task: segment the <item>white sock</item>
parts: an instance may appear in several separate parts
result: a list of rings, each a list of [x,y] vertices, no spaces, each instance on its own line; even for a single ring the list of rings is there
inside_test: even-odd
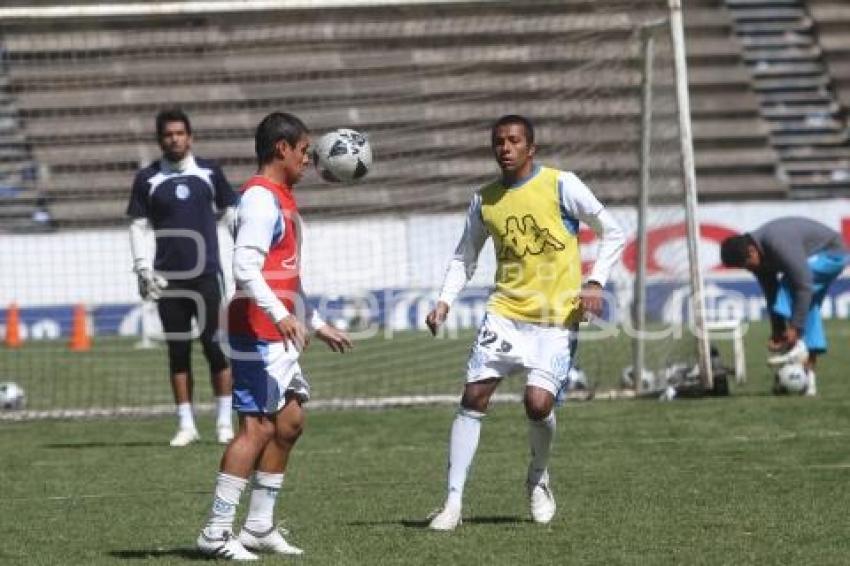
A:
[[[265,533],[274,527],[273,515],[278,493],[282,486],[284,478],[284,473],[276,474],[257,471],[254,475],[250,500],[249,512],[245,524],[245,528],[254,533]]]
[[[216,397],[216,414],[217,412],[216,424],[217,428],[232,428],[232,419],[231,415],[232,409],[232,396],[226,396]]]
[[[224,532],[232,532],[237,507],[243,491],[249,480],[220,472],[217,476],[212,507],[204,531],[211,538],[220,538]]]
[[[556,419],[554,409],[546,418],[537,421],[533,420],[529,420],[529,440],[531,452],[531,460],[528,472],[528,481],[530,485],[537,485],[548,480],[548,475],[547,470],[551,449],[556,428]]]
[[[464,486],[471,465],[476,452],[480,436],[481,420],[486,414],[471,410],[460,408],[456,415],[451,428],[449,448],[448,489],[447,504],[461,506]]]
[[[195,425],[193,412],[191,403],[179,403],[177,407],[178,424],[180,429],[196,429]]]

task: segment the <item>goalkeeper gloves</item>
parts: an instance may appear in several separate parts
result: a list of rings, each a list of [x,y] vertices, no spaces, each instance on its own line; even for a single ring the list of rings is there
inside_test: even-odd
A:
[[[137,271],[138,281],[138,288],[140,296],[145,300],[154,301],[158,300],[161,296],[163,291],[168,285],[167,280],[161,276],[156,274],[150,269],[145,268]]]

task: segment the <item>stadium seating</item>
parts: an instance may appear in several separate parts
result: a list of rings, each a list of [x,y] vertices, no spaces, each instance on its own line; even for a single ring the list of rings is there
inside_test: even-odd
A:
[[[344,214],[393,210],[455,210],[465,206],[472,188],[494,172],[486,145],[486,127],[505,107],[534,116],[541,125],[542,152],[556,145],[576,158],[570,163],[607,202],[631,202],[638,165],[634,149],[638,139],[640,66],[637,52],[623,47],[634,31],[626,15],[598,10],[601,4],[617,5],[617,0],[531,1],[490,6],[484,14],[467,5],[330,12],[303,11],[192,17],[188,23],[168,17],[65,25],[60,28],[11,27],[5,34],[9,84],[24,124],[21,134],[44,171],[37,187],[49,196],[60,227],[120,224],[134,170],[158,156],[151,129],[156,110],[171,103],[184,107],[194,120],[197,154],[220,161],[234,184],[243,181],[254,169],[252,131],[259,117],[276,108],[297,112],[316,131],[339,125],[355,126],[370,133],[378,163],[365,185],[341,187],[312,183],[298,198],[305,213]],[[777,161],[738,47],[731,41],[732,24],[720,0],[692,0],[685,6],[698,183],[703,200],[786,196],[788,187],[776,176]],[[676,183],[675,138],[671,73],[661,69],[656,97],[666,103],[667,111],[656,115],[659,164],[654,174],[662,182]],[[605,95],[582,99],[581,81],[605,85]],[[614,132],[598,125],[616,119],[629,125]],[[591,38],[586,44],[564,42],[563,37]]]
[[[9,94],[9,80],[4,68],[0,67],[0,225],[4,230],[13,231],[28,227],[31,223],[32,217],[38,197],[35,187],[36,168],[25,136],[22,130],[15,99]]]
[[[845,3],[811,1],[808,6],[803,0],[726,0],[761,104],[762,114],[771,126],[770,140],[780,159],[780,168],[796,197],[830,196],[850,188],[850,163],[848,159],[848,133],[840,99],[835,87],[838,80],[839,92],[843,60],[841,55],[836,56],[832,47],[848,44],[846,37],[848,11]],[[807,6],[821,23],[814,25]],[[840,20],[843,9],[845,21]],[[839,38],[830,37],[834,32]]]

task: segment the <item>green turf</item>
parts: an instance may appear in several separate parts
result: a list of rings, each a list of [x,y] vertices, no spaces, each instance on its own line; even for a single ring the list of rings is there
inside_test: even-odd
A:
[[[468,487],[464,525],[454,534],[436,534],[423,529],[423,517],[442,500],[446,434],[452,414],[450,407],[365,412],[316,412],[310,415],[307,432],[296,449],[278,513],[308,556],[299,562],[322,564],[845,564],[850,548],[845,512],[850,504],[850,454],[847,449],[850,415],[845,384],[825,383],[821,400],[748,396],[664,404],[650,401],[576,403],[559,410],[559,440],[551,468],[560,511],[549,528],[528,522],[522,486],[527,448],[521,407],[499,404],[485,422],[480,451]],[[220,448],[209,442],[178,450],[164,445],[173,428],[170,419],[71,421],[0,424],[2,496],[0,564],[179,564],[198,559],[191,546],[206,512]],[[210,423],[202,422],[207,439],[211,436]]]
[[[850,506],[850,386],[842,370],[850,360],[846,330],[834,322],[829,328],[835,349],[820,365],[819,399],[769,396],[770,380],[762,365],[762,326],[750,335],[750,381],[727,398],[661,403],[654,401],[576,402],[559,409],[559,436],[551,469],[560,512],[551,526],[541,527],[528,522],[523,486],[527,447],[524,419],[520,405],[498,405],[485,420],[480,451],[468,486],[464,525],[453,534],[432,533],[423,528],[424,518],[443,498],[447,431],[454,410],[450,407],[310,413],[306,433],[296,450],[279,506],[279,517],[308,555],[296,562],[315,564],[488,564],[846,564],[850,551],[847,511]],[[207,511],[220,447],[208,441],[179,451],[164,445],[172,432],[172,418],[76,421],[0,422],[0,534],[0,564],[179,564],[197,561],[192,543]],[[206,415],[199,422],[205,439],[212,438],[212,420]],[[295,562],[267,557],[266,562]]]
[[[93,350],[81,353],[68,351],[63,342],[33,341],[18,350],[0,349],[0,381],[10,380],[21,384],[28,394],[28,407],[35,410],[62,409],[132,407],[172,403],[168,385],[166,352],[162,345],[148,351],[136,349],[132,339],[101,338],[95,340]],[[302,362],[310,378],[315,399],[437,394],[452,394],[458,392],[474,331],[463,331],[453,337],[436,339],[423,332],[398,332],[388,335],[383,333],[357,341],[354,352],[342,356],[333,353],[316,340],[305,353]],[[592,380],[603,389],[618,386],[622,369],[631,363],[631,345],[627,336],[599,340],[581,341],[578,358]],[[759,391],[770,377],[764,365],[763,345],[767,337],[767,325],[754,325],[748,336],[750,371]],[[193,351],[193,364],[196,376],[196,400],[211,401],[211,389],[207,383],[209,372],[196,342]],[[730,365],[729,343],[719,342]],[[834,323],[828,326],[833,334],[841,330],[840,325]],[[688,361],[688,357],[674,357],[669,361]],[[649,344],[650,353],[657,346]],[[516,390],[516,383],[506,387]]]
[[[499,404],[486,419],[480,449],[468,487],[464,526],[452,535],[424,530],[424,518],[443,498],[447,431],[454,411],[451,407],[310,413],[307,432],[295,452],[279,507],[279,517],[308,555],[297,562],[316,564],[488,564],[846,564],[850,551],[850,532],[846,518],[850,502],[850,385],[843,370],[850,362],[845,324],[834,321],[827,326],[834,349],[819,365],[819,399],[769,396],[770,377],[763,364],[766,327],[757,324],[748,335],[748,383],[734,387],[732,397],[662,404],[656,401],[576,402],[559,409],[559,438],[551,468],[560,511],[550,527],[529,523],[522,486],[528,449],[521,406]],[[173,428],[172,418],[74,421],[0,422],[0,564],[180,564],[199,560],[191,546],[206,513],[221,448],[208,441],[179,451],[165,446]],[[316,388],[359,389],[345,380],[375,379],[382,387],[393,388],[392,376],[401,376],[420,392],[454,390],[470,337],[439,341],[405,333],[392,342],[405,362],[368,372],[368,366],[389,358],[381,340],[362,342],[354,354],[336,358],[316,348],[304,358]],[[128,361],[125,343],[105,343],[93,354],[69,355],[54,347],[52,355],[67,356],[60,362],[33,347],[22,351],[43,376],[74,376],[53,386],[53,390],[75,395],[89,379],[109,383],[114,395],[129,395],[142,379],[160,402],[168,402],[167,386],[148,369],[162,364],[163,351],[134,352]],[[214,436],[209,415],[198,421],[206,440]],[[612,353],[624,344],[611,341]],[[267,557],[266,562],[296,562]],[[26,385],[37,393],[38,381]]]

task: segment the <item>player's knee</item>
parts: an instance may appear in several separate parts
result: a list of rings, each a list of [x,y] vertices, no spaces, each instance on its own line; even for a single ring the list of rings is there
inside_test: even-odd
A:
[[[274,423],[267,419],[246,419],[239,432],[240,436],[244,434],[252,442],[262,446],[271,440],[275,434],[275,427]]]
[[[461,400],[461,409],[481,413],[486,413],[489,407],[489,396],[473,393],[466,391]]]
[[[168,348],[169,366],[172,374],[186,372],[190,371],[191,367],[191,346],[190,341],[168,341]]]
[[[542,420],[548,417],[554,406],[554,396],[546,391],[542,390],[530,389],[525,396],[525,410],[528,418],[535,421]]]
[[[461,401],[461,408],[481,413],[486,413],[489,407],[489,403],[495,387],[495,381],[489,380],[483,382],[469,383],[465,386]]]
[[[303,418],[298,420],[290,420],[284,423],[279,423],[275,432],[275,440],[281,445],[291,445],[295,443],[303,432],[304,424]]]
[[[526,405],[526,413],[527,417],[531,420],[538,421],[543,420],[547,418],[551,412],[552,408],[551,406],[535,405]]]
[[[220,347],[217,342],[210,340],[208,341],[202,341],[203,351],[209,365],[211,375],[215,375],[222,370],[228,367],[227,361]]]

